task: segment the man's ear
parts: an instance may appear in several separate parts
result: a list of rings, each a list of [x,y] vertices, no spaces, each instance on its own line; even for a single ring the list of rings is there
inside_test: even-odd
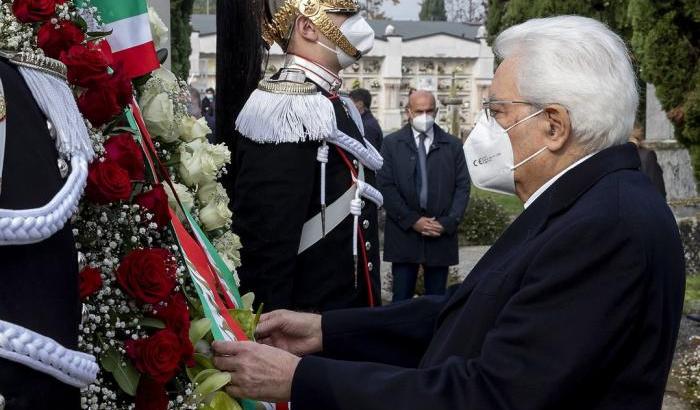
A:
[[[546,140],[549,151],[555,152],[561,149],[571,137],[571,123],[568,110],[564,107],[558,104],[554,104],[544,108],[544,113],[547,120],[546,125],[548,128],[546,131]]]
[[[318,41],[319,37],[316,27],[308,17],[299,16],[295,22],[295,32],[299,34],[302,38],[310,42],[314,42]]]

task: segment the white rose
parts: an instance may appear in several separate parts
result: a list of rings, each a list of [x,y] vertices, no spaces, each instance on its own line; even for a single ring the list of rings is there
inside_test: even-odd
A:
[[[149,6],[148,9],[148,14],[150,26],[154,43],[156,47],[160,47],[168,38],[167,34],[169,30],[157,13],[153,7]]]
[[[222,201],[213,201],[200,210],[199,217],[205,231],[211,231],[228,226],[231,222],[232,213],[229,209],[227,203]]]
[[[228,148],[225,144],[221,143],[222,144],[206,144],[208,145],[207,149],[212,157],[218,170],[222,168],[231,161],[231,154]]]
[[[180,145],[180,164],[179,171],[182,181],[188,186],[193,187],[198,184],[202,185],[215,180],[218,169],[215,161],[209,152],[206,145],[210,145],[199,140],[196,140],[189,143],[184,143]]]
[[[197,197],[203,205],[207,205],[210,201],[214,199],[219,198],[219,200],[228,200],[226,191],[222,184],[214,181],[213,181],[199,187],[197,191]]]
[[[168,94],[164,93],[160,93],[151,98],[146,100],[143,109],[143,117],[148,129],[158,140],[168,143],[176,141],[178,137],[174,131],[174,105]]]
[[[179,129],[180,137],[183,141],[190,142],[194,140],[205,140],[207,135],[211,133],[212,131],[207,124],[205,118],[196,119],[191,116],[186,116],[182,121]]]
[[[173,182],[173,185],[176,193],[184,209],[190,212],[194,205],[194,198],[193,194],[189,192],[188,188],[182,184]],[[175,196],[172,191],[168,184],[164,184],[165,190],[168,197],[168,201],[170,208],[176,210],[177,216],[182,220],[186,220],[185,216],[180,209],[177,203]]]
[[[179,87],[179,82],[177,76],[168,69],[161,66],[158,69],[154,70],[151,74],[152,79],[156,79],[161,81],[165,86],[170,87]]]

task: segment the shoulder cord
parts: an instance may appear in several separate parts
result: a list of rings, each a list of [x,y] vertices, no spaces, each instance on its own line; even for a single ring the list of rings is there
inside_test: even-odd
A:
[[[78,204],[87,180],[88,170],[88,162],[94,155],[90,142],[88,132],[68,85],[61,79],[34,69],[20,67],[20,72],[24,77],[38,104],[46,116],[55,125],[58,135],[56,143],[58,151],[63,155],[70,158],[71,172],[63,186],[47,204],[39,208],[16,210],[0,209],[0,245],[20,245],[40,242],[48,238],[61,229],[78,208]],[[0,126],[0,133],[4,132]],[[0,136],[0,141],[5,140]]]
[[[67,349],[53,339],[14,324],[0,320],[0,357],[26,366],[38,371],[52,376],[64,383],[82,389],[95,381],[99,369],[94,356],[81,352]]]

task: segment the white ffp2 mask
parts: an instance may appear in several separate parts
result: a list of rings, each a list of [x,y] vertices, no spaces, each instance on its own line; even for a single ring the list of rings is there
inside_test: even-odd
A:
[[[482,189],[495,192],[514,195],[515,193],[514,170],[532,159],[548,148],[544,147],[514,166],[514,156],[511,142],[508,133],[512,128],[534,117],[542,112],[541,110],[525,117],[505,130],[492,116],[489,120],[483,111],[474,128],[469,135],[464,145],[464,151],[466,156],[470,177],[475,186]]]
[[[428,130],[432,129],[434,122],[434,117],[425,113],[415,117],[411,120],[411,124],[414,129],[419,132],[428,132]]]
[[[361,15],[355,14],[343,22],[340,28],[341,32],[348,40],[363,56],[369,53],[373,49],[375,33],[371,27]],[[338,47],[334,49],[317,40],[317,44],[336,54],[340,65],[343,69],[349,67],[358,60],[354,57],[349,55]]]

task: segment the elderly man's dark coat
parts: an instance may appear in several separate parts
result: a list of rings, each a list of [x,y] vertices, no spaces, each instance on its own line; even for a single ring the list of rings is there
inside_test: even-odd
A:
[[[304,357],[295,371],[292,389],[292,407],[296,410],[318,409],[489,410],[660,410],[677,335],[684,294],[684,259],[676,222],[666,203],[639,169],[637,150],[630,144],[606,149],[565,174],[526,209],[479,262],[464,282],[443,298],[425,297],[375,310],[345,310],[323,314],[324,357]]]
[[[419,203],[419,194],[416,186],[418,154],[411,126],[407,125],[400,130],[386,137],[382,149],[384,166],[377,174],[377,181],[384,198],[384,205],[387,215],[385,231],[384,261],[401,263],[420,263],[429,266],[450,266],[458,263],[458,245],[457,228],[467,206],[470,190],[470,182],[463,149],[460,140],[444,131],[438,126],[434,125],[434,139],[427,156],[428,182],[428,209],[422,214]],[[421,216],[436,217],[445,229],[444,234],[437,238],[426,237],[415,231],[412,227]]]

